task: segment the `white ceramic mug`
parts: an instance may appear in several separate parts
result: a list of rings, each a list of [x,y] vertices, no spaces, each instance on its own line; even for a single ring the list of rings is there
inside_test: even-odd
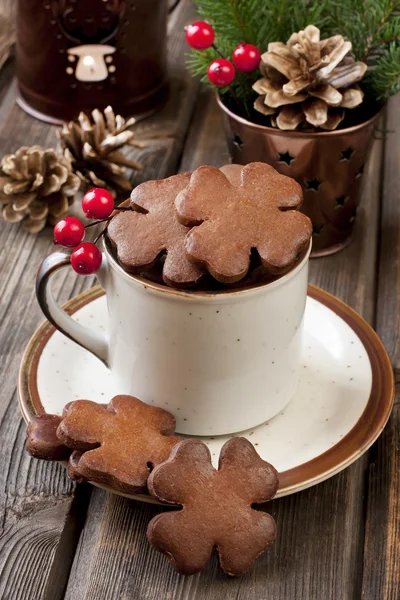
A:
[[[237,290],[210,293],[201,291],[184,291],[157,284],[125,272],[106,248],[97,278],[106,292],[110,319],[110,329],[107,335],[88,329],[72,319],[56,304],[48,284],[52,274],[61,267],[69,265],[69,254],[61,252],[52,253],[43,263],[37,278],[37,296],[44,314],[55,327],[103,361],[112,371],[118,393],[130,394],[169,410],[176,417],[178,433],[201,436],[235,433],[258,425],[270,419],[285,407],[294,395],[299,373],[303,316],[306,305],[309,251],[300,263],[286,275],[268,284]]]

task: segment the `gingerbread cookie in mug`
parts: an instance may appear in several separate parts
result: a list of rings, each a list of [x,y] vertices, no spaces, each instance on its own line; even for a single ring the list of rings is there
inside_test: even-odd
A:
[[[185,287],[194,285],[200,278],[203,271],[187,259],[184,247],[185,239],[189,229],[180,223],[176,217],[175,208],[175,199],[179,192],[189,184],[190,173],[177,175],[161,180],[144,182],[134,189],[131,195],[130,204],[132,211],[125,211],[114,216],[108,227],[108,237],[117,254],[118,260],[125,270],[131,273],[141,273],[149,270],[155,265],[157,258],[163,253],[167,254],[162,266],[162,278],[166,284],[175,287]]]
[[[219,169],[209,166],[200,167],[192,173],[188,186],[178,194],[175,204],[179,221],[184,225],[192,228],[186,236],[185,248],[188,259],[194,264],[206,269],[216,280],[227,284],[239,281],[246,275],[249,269],[252,248],[256,250],[266,271],[278,275],[284,274],[294,266],[302,252],[309,246],[312,230],[311,220],[299,211],[302,201],[302,187],[293,179],[282,175],[266,163],[251,163],[243,167],[239,165],[228,165]]]

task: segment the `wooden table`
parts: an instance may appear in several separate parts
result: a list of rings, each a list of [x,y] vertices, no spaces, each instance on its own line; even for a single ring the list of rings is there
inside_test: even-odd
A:
[[[52,232],[48,229],[34,237],[17,226],[0,222],[0,518],[0,600],[11,600],[295,600],[398,600],[400,596],[400,412],[399,393],[391,419],[382,436],[369,452],[348,469],[317,487],[271,503],[270,509],[278,524],[279,536],[272,550],[260,558],[247,576],[230,580],[219,571],[215,557],[204,573],[191,577],[178,576],[169,566],[165,558],[150,548],[145,537],[146,524],[160,509],[112,495],[89,486],[74,486],[61,466],[30,459],[24,449],[26,427],[19,412],[16,384],[20,361],[28,340],[42,320],[34,294],[35,273],[42,258],[52,250]],[[311,281],[349,303],[375,327],[390,354],[396,374],[397,393],[400,389],[400,96],[389,103],[385,123],[386,137],[375,142],[366,180],[355,240],[344,252],[311,262]],[[170,102],[162,112],[138,125],[137,131],[141,138],[151,138],[145,149],[135,153],[146,169],[136,180],[160,178],[204,164],[221,165],[229,161],[220,115],[212,94],[184,71],[185,47],[182,29],[193,17],[190,0],[183,2],[171,21],[169,62],[172,85]],[[56,129],[29,118],[15,104],[14,64],[10,61],[0,73],[0,155],[37,142],[48,148],[56,143]],[[92,286],[94,279],[76,276],[72,271],[57,281],[56,294],[61,302]]]

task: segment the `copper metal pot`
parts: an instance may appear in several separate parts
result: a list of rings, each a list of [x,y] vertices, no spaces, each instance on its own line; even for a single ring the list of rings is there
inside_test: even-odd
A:
[[[293,177],[302,185],[304,194],[303,212],[311,218],[313,225],[313,249],[312,256],[322,256],[336,252],[348,245],[351,240],[356,214],[360,199],[360,187],[362,176],[372,143],[374,129],[380,113],[358,125],[344,129],[328,132],[309,133],[284,131],[252,123],[230,111],[217,95],[218,103],[224,114],[224,126],[233,163],[244,164],[256,161],[268,162],[281,173]]]
[[[16,57],[19,93],[18,104],[32,116],[54,123],[73,118],[80,110],[89,111],[96,107],[101,109],[111,104],[116,112],[127,116],[149,114],[161,106],[167,98],[166,53],[166,41],[168,6],[168,0],[18,0]]]

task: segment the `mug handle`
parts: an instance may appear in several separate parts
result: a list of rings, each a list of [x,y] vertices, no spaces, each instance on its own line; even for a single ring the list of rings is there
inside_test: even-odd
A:
[[[50,282],[53,275],[62,268],[66,267],[70,267],[70,253],[63,251],[58,251],[46,257],[39,268],[36,280],[36,294],[38,302],[42,311],[50,323],[64,335],[90,352],[100,360],[108,367],[108,360],[109,348],[107,335],[83,326],[72,318],[57,304],[51,291],[51,287]],[[98,273],[101,282],[106,272],[106,259],[103,253],[103,259],[102,264]]]

